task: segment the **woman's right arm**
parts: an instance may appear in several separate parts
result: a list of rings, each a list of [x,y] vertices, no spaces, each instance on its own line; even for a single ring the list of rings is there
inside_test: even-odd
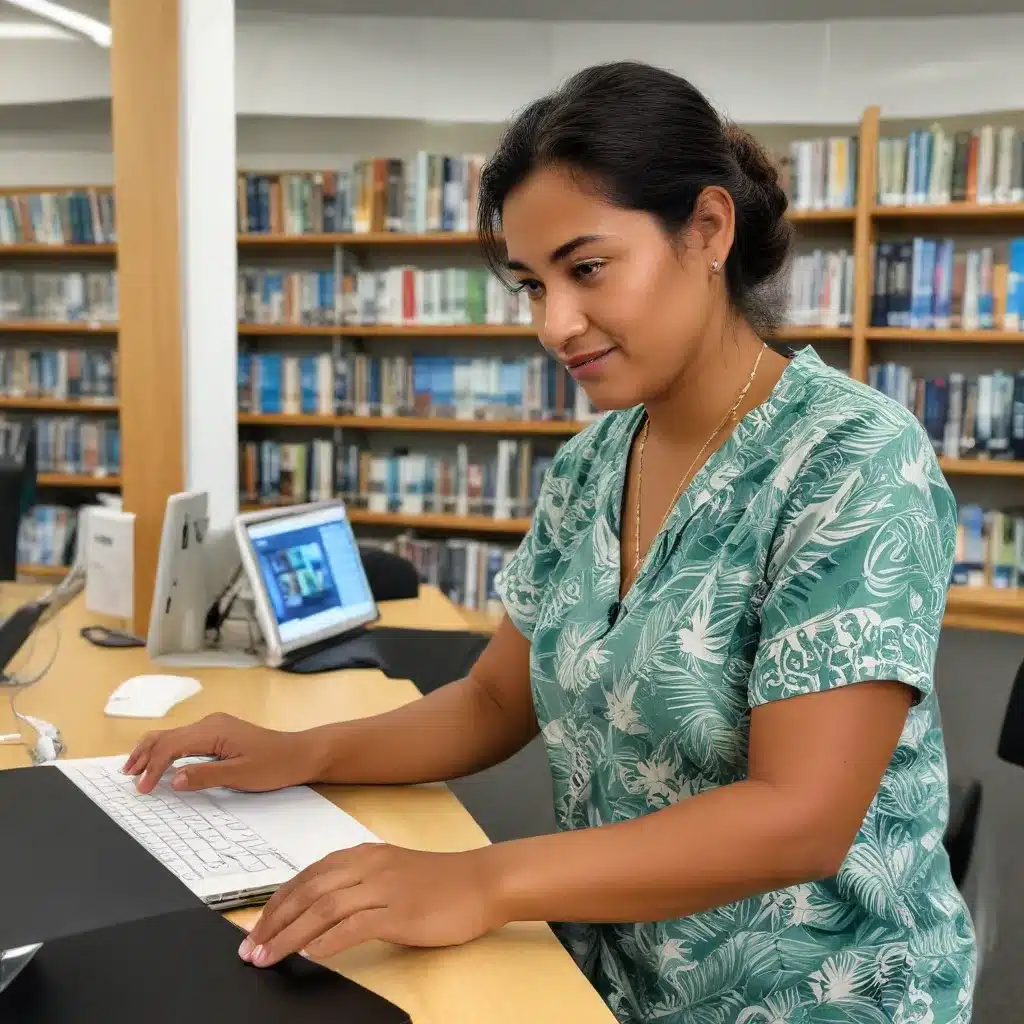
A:
[[[173,787],[190,790],[222,785],[244,790],[269,790],[307,782],[396,784],[441,781],[468,775],[503,761],[528,743],[539,732],[530,690],[529,643],[506,616],[468,675],[398,709],[372,717],[320,727],[297,733],[284,733],[257,727],[226,715],[215,715],[189,726],[148,734],[134,750],[123,768],[127,774],[138,776],[138,790],[149,793],[173,762],[185,756],[213,755],[216,761],[188,765],[174,774]]]

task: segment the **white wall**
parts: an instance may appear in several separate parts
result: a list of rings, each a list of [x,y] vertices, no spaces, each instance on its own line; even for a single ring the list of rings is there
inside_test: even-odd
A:
[[[950,18],[708,24],[551,22],[422,18],[320,17],[275,14],[242,21],[238,26],[236,79],[239,113],[252,115],[387,117],[466,122],[497,122],[580,66],[602,60],[633,57],[668,66],[692,79],[735,119],[747,123],[851,123],[867,105],[878,102],[889,117],[922,117],[1024,107],[1024,15]],[[105,52],[84,41],[0,41],[0,106],[109,96],[109,70]]]

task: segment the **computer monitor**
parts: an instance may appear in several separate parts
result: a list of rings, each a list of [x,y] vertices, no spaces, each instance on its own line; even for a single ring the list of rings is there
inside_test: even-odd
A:
[[[275,667],[306,648],[356,633],[380,617],[343,502],[334,501],[294,507],[285,511],[246,513],[236,519],[236,534],[242,561],[249,579],[258,620],[265,639],[267,663]]]

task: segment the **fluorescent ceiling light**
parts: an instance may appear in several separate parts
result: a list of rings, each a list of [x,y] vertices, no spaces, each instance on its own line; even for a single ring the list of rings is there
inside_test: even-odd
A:
[[[85,36],[101,47],[110,48],[112,35],[110,27],[102,22],[50,0],[6,0],[13,6],[18,7],[80,35]]]
[[[0,40],[20,40],[55,39],[66,40],[78,38],[74,35],[53,25],[34,23],[6,22],[0,21]]]

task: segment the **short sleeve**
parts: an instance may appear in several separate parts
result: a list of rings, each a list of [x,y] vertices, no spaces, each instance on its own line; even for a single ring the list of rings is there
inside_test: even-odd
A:
[[[510,560],[496,577],[495,586],[507,613],[517,628],[528,640],[532,640],[543,591],[550,576],[560,558],[558,539],[560,525],[569,502],[574,477],[564,447],[544,476],[529,530]]]
[[[750,707],[784,698],[874,680],[900,681],[919,691],[918,699],[932,691],[935,659],[955,550],[956,507],[925,434],[915,424],[873,448],[869,433],[842,438],[818,461],[811,460],[793,482],[792,514],[783,521],[769,569],[767,589],[760,607],[760,638],[748,687]]]

